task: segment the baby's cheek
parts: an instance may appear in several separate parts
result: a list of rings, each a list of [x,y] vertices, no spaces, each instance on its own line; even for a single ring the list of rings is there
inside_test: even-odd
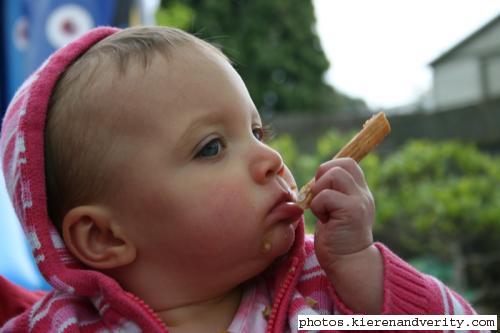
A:
[[[227,216],[235,217],[236,216],[244,216],[246,209],[251,205],[251,201],[248,195],[248,191],[239,184],[228,182],[219,182],[214,191],[205,196],[205,201],[212,212],[218,215],[218,218],[222,219]]]

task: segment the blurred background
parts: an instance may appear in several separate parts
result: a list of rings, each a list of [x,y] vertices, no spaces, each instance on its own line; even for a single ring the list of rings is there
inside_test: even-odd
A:
[[[376,201],[377,213],[374,236],[421,270],[433,274],[464,295],[483,314],[500,314],[500,0],[428,1],[399,2],[395,0],[366,1],[314,0],[150,0],[59,1],[53,0],[2,0],[0,10],[0,98],[3,114],[11,97],[27,75],[37,68],[50,53],[94,26],[101,25],[126,26],[142,24],[155,24],[179,27],[215,44],[227,54],[244,80],[265,122],[274,127],[276,135],[270,144],[281,152],[300,185],[313,176],[318,165],[333,156],[375,111],[385,111],[392,125],[392,134],[361,163]],[[50,288],[37,271],[11,206],[1,177],[0,184],[0,274],[31,290]],[[315,218],[308,213],[306,222],[309,232],[314,229]]]

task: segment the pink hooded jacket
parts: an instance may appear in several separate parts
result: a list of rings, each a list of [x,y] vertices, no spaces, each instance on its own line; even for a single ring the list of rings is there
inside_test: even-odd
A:
[[[43,276],[53,286],[54,290],[42,296],[27,310],[7,322],[0,330],[6,332],[168,332],[167,328],[149,307],[137,297],[125,290],[113,279],[97,271],[90,270],[77,261],[67,250],[62,239],[50,221],[47,211],[44,166],[44,132],[48,102],[57,80],[69,65],[95,43],[119,30],[114,28],[102,27],[94,29],[56,52],[33,74],[28,78],[12,100],[2,124],[0,147],[3,170],[8,191],[16,212],[31,246],[33,255]],[[319,265],[315,256],[312,237],[305,237],[303,222],[298,228],[294,245],[287,256],[263,273],[273,301],[270,313],[266,316],[268,324],[267,332],[297,332],[297,314],[354,314],[336,295],[334,288]],[[473,310],[463,299],[434,278],[422,274],[400,259],[381,244],[377,244],[384,261],[384,295],[383,314],[473,314]]]

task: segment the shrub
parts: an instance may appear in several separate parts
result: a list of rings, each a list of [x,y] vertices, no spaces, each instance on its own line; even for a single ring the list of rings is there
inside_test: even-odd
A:
[[[407,259],[413,258],[416,263],[428,260],[432,264],[421,264],[422,267],[436,267],[436,262],[448,263],[451,273],[443,275],[453,287],[463,291],[474,285],[475,301],[479,302],[494,290],[500,295],[497,285],[500,278],[500,228],[500,158],[481,152],[474,146],[452,141],[441,142],[421,141],[411,141],[382,158],[374,152],[360,162],[376,202],[376,221],[374,229],[375,239],[387,244],[397,253]],[[271,144],[282,153],[287,164],[295,175],[299,187],[313,177],[320,163],[331,158],[350,137],[331,132],[318,140],[315,154],[300,154],[292,138],[288,136],[278,138]],[[308,232],[314,229],[315,217],[308,212],[306,219]],[[498,297],[491,304],[500,304]]]

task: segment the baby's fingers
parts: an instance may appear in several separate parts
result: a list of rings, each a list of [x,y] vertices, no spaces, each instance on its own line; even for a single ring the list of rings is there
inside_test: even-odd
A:
[[[333,168],[336,167],[340,167],[347,171],[353,178],[359,186],[366,186],[366,181],[363,172],[361,168],[357,162],[351,158],[337,158],[324,163],[319,167],[316,176],[316,180],[320,179],[323,175]]]
[[[321,222],[325,223],[329,221],[333,216],[337,212],[346,208],[352,201],[346,194],[333,190],[327,189],[321,192],[316,196],[315,196],[311,202],[310,208],[313,213]]]
[[[312,188],[312,192],[313,198],[322,191],[326,189],[336,190],[345,194],[354,194],[359,193],[359,188],[352,174],[351,174],[343,168],[339,166],[335,166],[327,171],[318,178]]]

